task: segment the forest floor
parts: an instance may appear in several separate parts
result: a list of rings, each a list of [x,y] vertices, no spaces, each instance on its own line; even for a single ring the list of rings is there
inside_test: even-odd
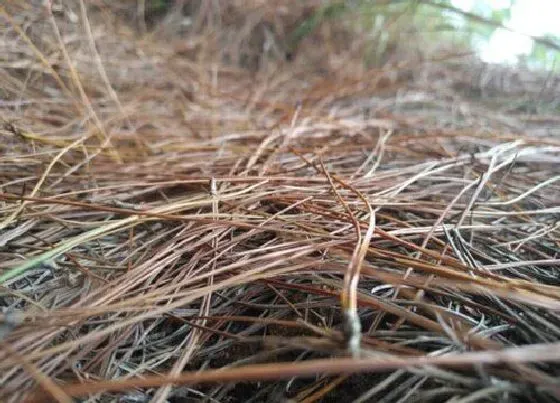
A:
[[[322,22],[295,47],[287,45],[289,34],[315,17],[320,2],[280,1],[275,8],[262,1],[146,2],[67,1],[62,3],[6,1],[0,8],[0,401],[178,402],[259,402],[560,401],[560,214],[560,179],[559,78],[551,74],[486,65],[463,49],[422,51],[420,44],[397,42],[368,62],[365,56],[372,45],[341,21]]]

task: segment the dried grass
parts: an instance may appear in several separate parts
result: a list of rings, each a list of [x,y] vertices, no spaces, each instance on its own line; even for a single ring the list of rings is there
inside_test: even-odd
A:
[[[2,401],[72,401],[72,396],[92,401],[327,401],[553,401],[560,398],[560,331],[559,184],[558,77],[484,66],[471,57],[442,52],[422,54],[400,49],[383,66],[367,69],[363,63],[364,42],[339,20],[328,20],[299,45],[294,61],[281,60],[289,32],[321,5],[284,0],[276,12],[263,1],[177,3],[162,22],[152,21],[143,1],[126,6],[99,1],[70,1],[52,7],[13,1],[0,6],[2,66],[0,183],[0,380]]]

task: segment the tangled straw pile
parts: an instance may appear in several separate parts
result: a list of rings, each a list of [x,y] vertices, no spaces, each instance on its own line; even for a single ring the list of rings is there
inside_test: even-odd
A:
[[[15,1],[0,6],[2,61],[0,115],[0,257],[0,380],[2,401],[71,401],[72,396],[93,401],[150,402],[377,401],[553,401],[560,398],[560,283],[559,256],[560,144],[557,111],[558,78],[479,67],[471,58],[404,56],[379,68],[365,68],[361,60],[362,42],[333,34],[340,24],[333,20],[303,41],[293,61],[282,61],[269,52],[256,55],[256,71],[231,55],[247,55],[254,42],[270,51],[280,41],[270,37],[270,6],[258,1],[204,2],[188,18],[173,8],[159,25],[140,7],[143,25],[135,27],[136,4],[120,8],[102,1],[77,1],[51,6]],[[278,9],[289,25],[309,11],[287,0]]]

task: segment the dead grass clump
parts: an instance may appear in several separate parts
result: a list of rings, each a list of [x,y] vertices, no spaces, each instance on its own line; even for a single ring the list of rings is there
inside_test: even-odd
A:
[[[353,38],[351,29],[327,17],[300,43],[295,60],[269,57],[275,38],[254,39],[254,26],[278,35],[322,6],[317,1],[300,8],[291,0],[280,4],[286,23],[272,21],[270,4],[258,1],[204,2],[189,11],[177,6],[158,17],[165,21],[138,25],[138,12],[146,12],[140,0],[125,10],[103,1],[70,1],[52,4],[9,2],[1,6],[0,171],[0,380],[2,401],[72,401],[73,396],[92,401],[347,401],[555,401],[560,395],[556,380],[560,374],[559,172],[560,141],[553,110],[543,108],[542,95],[552,104],[559,80],[521,73],[485,94],[485,81],[473,79],[472,56],[457,60],[457,54],[415,56],[415,52],[397,53],[381,67],[367,67],[360,38],[341,47],[340,38]],[[256,66],[231,60],[247,43],[256,43]],[[533,108],[519,110],[500,97],[513,93]]]

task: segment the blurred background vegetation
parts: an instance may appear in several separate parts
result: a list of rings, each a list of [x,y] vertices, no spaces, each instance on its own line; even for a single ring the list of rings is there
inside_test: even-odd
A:
[[[385,51],[395,42],[420,43],[428,47],[438,47],[445,46],[457,49],[472,49],[479,53],[485,48],[491,52],[490,45],[498,35],[511,35],[505,39],[511,43],[503,44],[501,51],[503,61],[499,57],[490,57],[494,61],[509,63],[513,61],[534,69],[558,70],[560,54],[559,36],[549,32],[540,36],[518,31],[510,25],[512,14],[519,2],[515,0],[498,1],[486,0],[407,0],[396,1],[376,0],[357,0],[359,1],[330,2],[300,26],[293,34],[293,39],[297,42],[316,27],[322,20],[330,18],[344,18],[344,13],[351,12],[361,18],[352,18],[353,23],[359,23],[367,34],[375,38],[375,47],[369,54],[374,58]],[[530,42],[530,52],[524,53],[522,49],[526,42]],[[553,12],[554,10],[541,9],[542,13]],[[530,23],[539,24],[538,20]]]
[[[344,22],[352,28],[360,30],[369,48],[365,61],[370,65],[382,65],[386,60],[386,54],[395,51],[398,46],[420,46],[422,54],[431,48],[438,51],[442,48],[476,52],[483,60],[525,67],[538,70],[558,71],[560,63],[560,43],[559,32],[545,32],[538,35],[518,30],[511,22],[514,12],[523,13],[525,7],[541,8],[527,16],[530,26],[539,26],[541,17],[560,11],[560,2],[541,0],[530,5],[527,0],[359,0],[331,1],[307,1],[301,3],[311,8],[306,18],[293,26],[292,32],[286,33],[288,37],[286,48],[289,57],[303,40],[313,34],[323,23],[329,21]],[[161,18],[180,4],[194,10],[193,1],[153,0],[138,0],[144,8],[148,24]]]

